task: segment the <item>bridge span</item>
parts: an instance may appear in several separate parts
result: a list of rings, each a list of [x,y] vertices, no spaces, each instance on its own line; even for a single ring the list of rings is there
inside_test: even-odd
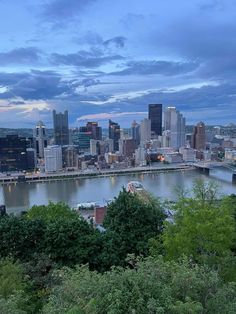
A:
[[[193,163],[192,166],[199,170],[201,173],[209,175],[211,169],[212,170],[215,168],[220,167],[225,168],[231,171],[232,173],[232,182],[235,183],[236,183],[236,167],[228,163],[224,162],[201,162],[197,163]]]

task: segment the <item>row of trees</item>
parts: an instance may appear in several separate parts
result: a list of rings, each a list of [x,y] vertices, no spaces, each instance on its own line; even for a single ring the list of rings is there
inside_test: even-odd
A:
[[[236,196],[230,196],[219,199],[217,189],[210,184],[196,182],[191,195],[180,194],[177,203],[163,203],[151,197],[144,201],[138,196],[122,190],[115,200],[109,205],[104,224],[106,232],[101,233],[63,203],[55,204],[51,203],[47,206],[34,206],[26,213],[19,217],[8,215],[0,218],[0,313],[173,313],[236,313],[236,262],[235,258],[236,212]],[[174,220],[166,220],[165,210],[169,206],[174,212]]]

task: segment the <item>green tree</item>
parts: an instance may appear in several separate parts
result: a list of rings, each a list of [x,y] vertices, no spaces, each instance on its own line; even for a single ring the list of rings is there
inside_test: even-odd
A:
[[[167,258],[172,259],[176,259],[183,255],[194,258],[193,260],[201,263],[205,263],[213,267],[219,267],[224,265],[224,259],[230,257],[235,237],[235,222],[230,207],[224,206],[222,202],[216,199],[214,189],[209,191],[209,187],[198,183],[198,185],[194,187],[194,196],[191,198],[180,198],[174,207],[175,210],[174,223],[166,222],[166,227],[162,239]]]
[[[148,240],[153,237],[161,233],[163,226],[163,222],[166,217],[162,210],[159,202],[149,197],[148,201],[141,198],[136,194],[129,193],[123,189],[118,196],[108,207],[107,213],[104,221],[104,225],[107,231],[104,236],[106,246],[104,250],[105,252],[104,260],[109,261],[108,264],[113,265],[118,265],[123,264],[127,254],[132,253],[137,255],[141,254],[146,255],[148,254]]]
[[[132,313],[140,314],[151,313],[166,313],[175,314],[192,313],[233,314],[236,310],[236,289],[235,284],[224,284],[219,277],[217,272],[211,270],[206,267],[197,265],[190,262],[185,259],[179,262],[166,262],[161,258],[156,259],[150,258],[143,260],[137,260],[130,257],[135,268],[114,268],[110,271],[103,274],[89,271],[87,267],[78,267],[74,270],[68,269],[61,270],[58,274],[61,279],[60,284],[54,288],[50,297],[49,302],[45,307],[43,312],[48,314],[65,313],[81,313],[85,314],[89,313],[110,314],[117,313],[121,314]]]
[[[61,202],[59,203],[48,202],[50,203],[47,205],[34,206],[30,209],[29,210],[26,215],[29,219],[33,220],[38,219],[47,222],[63,218],[64,219],[69,219],[74,218],[77,214],[75,211],[70,208],[67,204]]]
[[[18,217],[12,215],[8,216],[0,217],[0,239],[1,237],[0,246],[0,257],[11,257],[15,259],[19,259],[22,261],[27,261],[31,258],[32,254],[34,254],[41,251],[44,240],[44,236],[46,227],[43,221],[37,220],[29,220],[24,217]]]
[[[92,268],[95,262],[96,265],[96,257],[98,253],[100,233],[94,229],[92,225],[87,223],[85,220],[78,215],[77,215],[72,219],[65,220],[62,218],[49,222],[46,229],[44,237],[45,239],[44,248],[43,252],[54,262],[62,266],[66,265],[71,266],[78,264],[82,264],[91,263]]]
[[[0,296],[1,296],[6,299],[13,294],[18,291],[23,291],[25,287],[25,284],[23,280],[23,274],[22,267],[17,263],[15,263],[8,259],[4,259],[6,260],[0,260]]]
[[[24,308],[26,304],[27,296],[25,291],[27,284],[26,280],[24,277],[23,270],[20,264],[16,263],[9,259],[0,260],[0,314],[21,314],[25,313]]]

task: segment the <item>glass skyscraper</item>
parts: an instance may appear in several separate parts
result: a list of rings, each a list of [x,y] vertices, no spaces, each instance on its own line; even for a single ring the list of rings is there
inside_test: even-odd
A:
[[[162,135],[162,104],[149,104],[149,114],[148,119],[151,120],[151,129],[152,135],[157,136]]]
[[[63,113],[56,113],[55,109],[54,111],[53,109],[53,117],[54,135],[54,141],[55,145],[61,145],[61,146],[65,145],[69,145],[69,134],[68,115],[68,111],[66,110],[63,115]]]
[[[119,149],[120,130],[120,126],[119,124],[114,122],[110,120],[109,121],[109,139],[112,139],[113,141],[113,145],[114,151],[118,151]]]

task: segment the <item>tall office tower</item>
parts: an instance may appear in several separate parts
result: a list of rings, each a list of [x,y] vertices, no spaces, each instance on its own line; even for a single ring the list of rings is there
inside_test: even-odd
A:
[[[90,154],[93,155],[100,155],[100,146],[102,141],[97,140],[93,139],[91,139],[90,142]]]
[[[140,143],[140,125],[134,120],[131,126],[131,136],[133,139],[135,143],[136,148]]]
[[[127,157],[132,157],[135,152],[135,143],[133,139],[131,138],[126,138],[124,139],[120,139],[119,142],[119,153],[124,156]]]
[[[119,149],[120,130],[120,126],[119,124],[114,122],[110,120],[109,121],[109,139],[112,139],[113,141],[113,147],[114,151],[118,151]]]
[[[63,167],[68,169],[68,168],[72,169],[77,169],[78,167],[78,147],[74,145],[70,145],[62,147],[62,155]]]
[[[156,137],[160,135],[162,135],[162,104],[149,104],[149,113],[148,117],[150,121],[151,119],[151,131],[153,136]]]
[[[169,143],[170,147],[172,147],[176,149],[178,149],[183,146],[185,146],[185,119],[181,113],[174,107],[167,107],[165,111],[164,120],[164,127],[166,131],[170,131],[169,133],[170,139]]]
[[[45,172],[56,172],[61,170],[62,168],[62,147],[58,145],[51,145],[53,146],[48,146],[48,147],[44,149],[45,167]]]
[[[54,111],[53,109],[53,116],[54,134],[54,139],[55,145],[69,145],[69,135],[68,116],[68,111],[66,110],[63,115],[63,113],[56,113],[55,109]]]
[[[140,138],[141,144],[143,144],[148,141],[150,141],[151,137],[151,120],[145,118],[145,119],[142,120],[140,124]]]
[[[206,148],[206,139],[205,124],[203,122],[199,122],[194,128],[193,134],[192,137],[192,147],[197,150],[205,150]]]
[[[0,172],[10,171],[27,170],[28,170],[27,155],[27,149],[29,144],[27,139],[24,137],[20,137],[17,135],[7,135],[6,137],[0,138]]]
[[[86,128],[87,126],[87,132],[91,132],[92,134],[92,138],[96,140],[102,140],[102,128],[98,126],[98,123],[96,122],[87,122]]]
[[[42,121],[39,121],[36,126],[34,130],[34,140],[36,151],[37,157],[42,158],[44,158],[44,148],[47,147],[47,142],[48,142],[45,125],[44,125]]]

